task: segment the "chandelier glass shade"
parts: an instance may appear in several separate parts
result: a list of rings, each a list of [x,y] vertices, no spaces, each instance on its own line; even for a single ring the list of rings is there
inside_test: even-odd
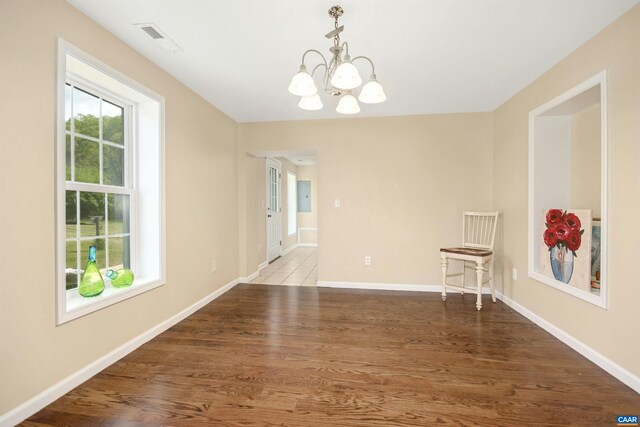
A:
[[[317,93],[310,96],[302,96],[298,105],[301,109],[308,110],[319,110],[323,108],[323,105],[319,95]]]
[[[341,97],[336,110],[338,113],[345,114],[355,114],[361,111],[358,103],[356,99],[352,94],[346,94]]]
[[[293,77],[289,86],[289,92],[302,98],[298,105],[301,109],[310,110],[318,110],[324,108],[314,78],[314,74],[322,75],[322,86],[324,92],[336,97],[340,97],[336,111],[342,114],[354,114],[360,112],[358,101],[369,104],[375,104],[387,100],[382,86],[376,79],[374,63],[368,57],[358,56],[352,59],[349,55],[349,47],[347,42],[340,43],[340,34],[345,27],[338,25],[338,19],[344,12],[340,6],[333,6],[329,11],[329,16],[334,18],[335,28],[324,36],[329,39],[333,39],[333,44],[329,49],[331,56],[328,61],[318,50],[311,49],[304,52],[299,70]],[[358,70],[353,62],[363,60],[368,62],[371,67],[371,76],[369,80],[361,89],[357,99],[353,94],[353,90],[359,88],[363,82]],[[321,62],[314,67],[310,74],[305,64],[305,58],[310,53],[317,54]]]
[[[317,87],[316,87],[312,77],[308,74],[304,65],[301,65],[299,72],[295,74],[289,86],[289,92],[295,95],[303,97],[310,96],[317,94]]]
[[[336,68],[335,72],[331,78],[331,83],[335,88],[344,89],[352,89],[356,88],[362,84],[362,80],[356,67],[350,62],[350,58],[347,56],[341,64]]]
[[[358,98],[360,102],[369,104],[373,104],[380,103],[386,100],[386,96],[383,89],[382,85],[376,80],[375,74],[372,74],[369,81],[365,84],[361,90],[360,94]]]

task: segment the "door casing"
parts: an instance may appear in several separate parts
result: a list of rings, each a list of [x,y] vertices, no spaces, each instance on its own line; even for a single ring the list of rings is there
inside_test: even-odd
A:
[[[266,228],[267,238],[266,242],[267,262],[271,262],[282,254],[282,245],[281,190],[281,165],[279,161],[271,158],[266,158],[265,171],[266,175],[266,197],[265,208]],[[275,190],[275,196],[271,193]]]

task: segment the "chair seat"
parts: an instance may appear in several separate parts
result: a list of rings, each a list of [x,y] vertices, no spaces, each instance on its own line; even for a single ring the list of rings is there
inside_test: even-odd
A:
[[[458,247],[456,248],[441,248],[440,251],[441,252],[456,254],[471,256],[479,256],[484,257],[492,255],[492,251],[487,249],[471,248],[466,248]]]

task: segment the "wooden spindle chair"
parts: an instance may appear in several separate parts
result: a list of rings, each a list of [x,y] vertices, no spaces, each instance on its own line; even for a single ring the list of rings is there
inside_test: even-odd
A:
[[[477,293],[476,305],[478,311],[482,309],[481,297],[483,284],[489,282],[492,300],[496,301],[495,295],[493,271],[494,263],[494,254],[493,250],[499,212],[463,212],[463,232],[462,247],[446,248],[440,248],[440,254],[443,280],[442,301],[446,300],[448,288],[464,293],[464,292]],[[476,271],[476,282],[474,287],[465,286],[465,273],[468,268]],[[448,274],[448,268],[450,261],[458,261],[463,263],[462,273]],[[450,284],[447,278],[462,277],[461,285]]]

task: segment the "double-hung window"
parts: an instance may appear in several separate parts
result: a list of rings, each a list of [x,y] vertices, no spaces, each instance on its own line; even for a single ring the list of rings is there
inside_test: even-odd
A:
[[[132,244],[131,213],[133,190],[130,170],[131,162],[131,129],[130,108],[126,102],[118,101],[94,88],[88,88],[68,77],[65,87],[65,131],[66,137],[65,158],[65,237],[66,241],[65,272],[66,291],[78,287],[89,247],[93,245],[97,248],[99,265],[112,269],[131,268]]]
[[[143,292],[164,283],[163,170],[163,98],[63,41],[59,41],[58,76],[56,177],[57,187],[57,323],[65,322]],[[78,289],[91,245],[97,249],[97,263],[105,282],[105,289],[100,295],[88,298],[80,295]],[[123,268],[134,270],[135,279],[131,288],[112,287],[103,273],[108,269],[119,270]]]

